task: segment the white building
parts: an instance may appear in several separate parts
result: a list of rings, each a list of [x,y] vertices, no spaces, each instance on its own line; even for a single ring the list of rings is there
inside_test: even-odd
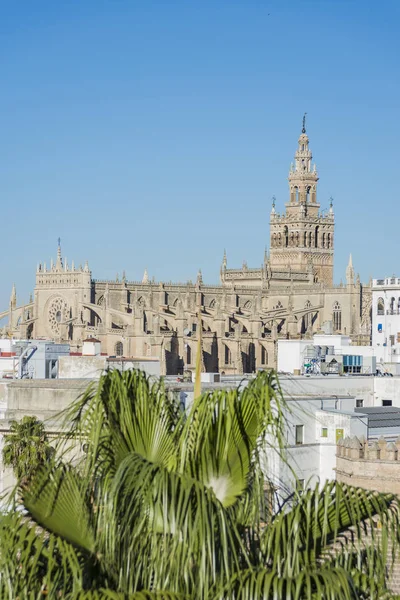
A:
[[[310,373],[316,374],[325,373],[352,374],[356,373],[365,374],[374,374],[376,370],[376,360],[373,346],[353,346],[349,336],[337,334],[315,334],[311,340],[278,340],[278,372],[291,373],[295,375]]]
[[[378,363],[400,364],[400,278],[393,277],[382,279],[374,279],[372,290],[372,345],[375,351]]]

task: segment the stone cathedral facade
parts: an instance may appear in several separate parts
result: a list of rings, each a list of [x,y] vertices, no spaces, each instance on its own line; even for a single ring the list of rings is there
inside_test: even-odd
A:
[[[332,202],[328,211],[321,213],[317,195],[318,178],[303,120],[303,128],[289,175],[289,198],[282,213],[277,212],[274,199],[270,216],[270,247],[259,268],[249,268],[245,262],[239,269],[229,269],[225,252],[221,266],[219,286],[211,286],[204,283],[200,271],[195,283],[167,283],[151,281],[146,272],[141,282],[127,281],[124,275],[111,282],[94,279],[87,263],[83,266],[68,265],[62,256],[60,243],[55,262],[37,265],[34,295],[27,305],[18,306],[15,287],[12,292],[8,309],[0,314],[0,318],[8,317],[8,324],[3,329],[3,334],[20,338],[51,339],[70,342],[72,351],[80,352],[84,338],[95,337],[102,341],[102,351],[112,355],[131,357],[160,357],[163,374],[176,374],[195,369],[198,329],[202,328],[202,363],[206,372],[251,373],[257,369],[276,366],[277,340],[281,337],[288,338],[309,337],[327,324],[333,331],[350,335],[355,343],[369,344],[371,332],[371,285],[361,284],[353,269],[351,257],[346,272],[346,284],[333,284],[334,250],[334,214]]]

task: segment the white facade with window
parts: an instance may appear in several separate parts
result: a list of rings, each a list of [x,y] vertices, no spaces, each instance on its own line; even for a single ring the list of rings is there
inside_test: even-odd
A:
[[[400,363],[400,278],[393,277],[382,279],[374,279],[372,291],[372,342],[378,363]]]

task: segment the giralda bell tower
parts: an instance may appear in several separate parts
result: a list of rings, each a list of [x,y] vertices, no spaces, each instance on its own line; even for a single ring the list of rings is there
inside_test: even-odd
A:
[[[312,155],[309,145],[309,139],[307,135],[304,115],[302,131],[298,141],[298,146],[295,156],[295,164],[291,164],[288,180],[289,181],[290,199],[286,205],[286,212],[281,215],[276,212],[274,200],[272,208],[270,222],[270,262],[272,271],[283,271],[287,269],[294,271],[305,272],[312,267],[316,282],[322,282],[329,286],[333,286],[333,264],[334,222],[333,206],[331,201],[329,210],[320,212],[320,205],[317,200],[317,188],[318,176],[316,165],[312,165]]]

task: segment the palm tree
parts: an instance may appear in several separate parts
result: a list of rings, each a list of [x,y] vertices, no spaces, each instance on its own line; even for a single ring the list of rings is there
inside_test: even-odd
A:
[[[262,373],[243,390],[220,390],[199,396],[185,415],[174,398],[165,392],[161,382],[152,383],[143,373],[135,371],[112,372],[102,377],[97,387],[93,383],[65,416],[70,425],[68,436],[76,448],[85,443],[86,450],[74,466],[58,463],[40,470],[20,491],[24,512],[8,514],[0,520],[0,597],[25,599],[46,597],[88,600],[125,599],[286,599],[323,599],[387,598],[387,569],[399,544],[399,503],[396,497],[366,491],[332,482],[294,497],[274,512],[264,496],[269,482],[268,457],[276,451],[283,459],[286,406],[274,373]],[[374,527],[378,518],[381,528]]]
[[[45,464],[53,454],[53,450],[49,443],[43,422],[32,416],[26,416],[20,421],[11,420],[10,425],[10,432],[4,436],[4,445],[2,451],[3,464],[7,467],[12,467],[15,475],[19,481],[22,477],[30,478],[37,469]]]

